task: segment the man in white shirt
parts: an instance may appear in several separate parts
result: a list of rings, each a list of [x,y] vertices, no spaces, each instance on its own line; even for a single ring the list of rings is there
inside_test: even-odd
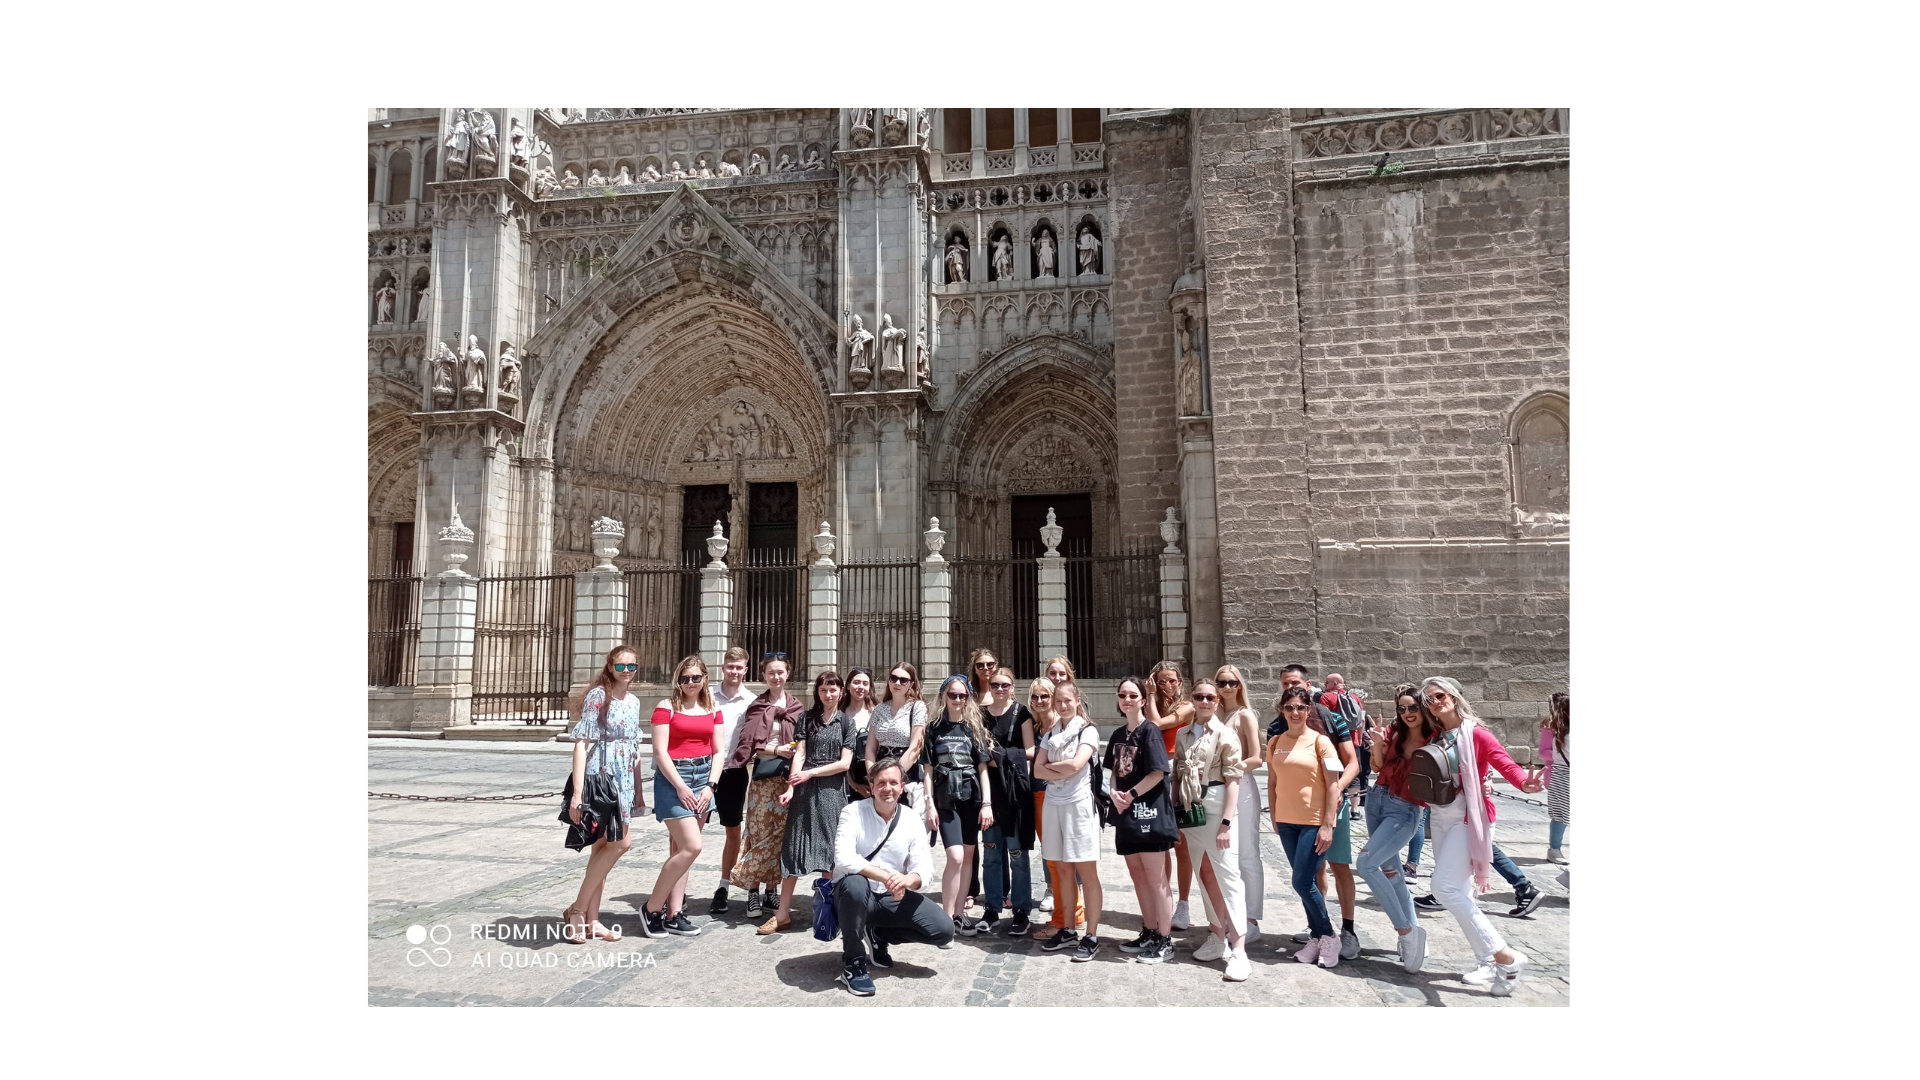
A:
[[[891,968],[890,943],[916,942],[941,946],[951,942],[955,933],[954,921],[935,903],[917,892],[927,880],[931,868],[926,831],[915,813],[901,812],[900,797],[905,787],[898,759],[889,757],[878,760],[869,771],[873,798],[850,802],[841,812],[836,836],[834,905],[843,941],[843,970],[838,979],[855,996],[873,996],[876,990],[868,969],[868,948],[873,966]]]
[[[727,914],[730,877],[741,850],[743,814],[749,779],[747,767],[719,770],[716,786],[715,806],[725,833],[719,886],[710,905],[710,915],[721,917]],[[731,758],[744,712],[757,695],[743,683],[749,667],[749,655],[743,647],[733,645],[725,654],[722,667],[723,681],[714,691],[714,700],[723,717],[718,742],[720,749],[715,766]]]

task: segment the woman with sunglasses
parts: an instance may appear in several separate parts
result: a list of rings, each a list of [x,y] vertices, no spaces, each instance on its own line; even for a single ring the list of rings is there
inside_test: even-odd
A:
[[[1116,703],[1126,725],[1108,741],[1104,765],[1113,774],[1112,808],[1122,819],[1115,832],[1116,852],[1124,857],[1141,910],[1142,931],[1134,941],[1118,946],[1140,963],[1159,964],[1172,957],[1171,921],[1172,903],[1165,877],[1165,856],[1178,832],[1172,820],[1173,810],[1164,782],[1172,767],[1160,731],[1144,716],[1143,680],[1127,677],[1117,684]],[[1144,831],[1156,827],[1163,832]],[[1152,823],[1143,829],[1138,823]]]
[[[989,740],[971,685],[964,676],[952,675],[943,682],[940,692],[942,706],[938,718],[927,727],[930,801],[936,809],[941,844],[945,848],[946,864],[942,879],[942,910],[953,920],[958,933],[975,933],[963,904],[969,867],[973,862],[981,829],[994,824],[993,807],[986,797],[984,771],[989,755]]]
[[[922,698],[917,670],[911,663],[895,664],[889,671],[886,698],[874,708],[864,749],[864,760],[869,772],[876,760],[883,756],[898,757],[907,786],[902,798],[922,820],[928,832],[937,831],[938,823],[934,810],[924,791],[924,771],[921,764],[928,713]]]
[[[1356,860],[1356,869],[1388,915],[1399,937],[1398,950],[1405,971],[1420,972],[1426,956],[1426,931],[1419,925],[1399,852],[1419,830],[1426,804],[1414,799],[1408,785],[1411,757],[1428,739],[1430,728],[1416,687],[1403,684],[1394,690],[1395,718],[1389,725],[1369,721],[1370,757],[1376,780],[1364,799],[1368,839]]]
[[[1186,687],[1178,665],[1172,661],[1160,661],[1149,673],[1151,692],[1145,702],[1145,715],[1160,729],[1169,759],[1173,756],[1178,731],[1191,720],[1192,704],[1184,700]],[[1192,859],[1182,834],[1168,856],[1167,872],[1161,876],[1169,883],[1168,898],[1173,899],[1172,885],[1177,873],[1178,895],[1171,917],[1173,930],[1185,930],[1190,926],[1189,901],[1193,870]]]
[[[863,753],[875,703],[872,674],[867,668],[854,667],[849,669],[846,682],[847,700],[843,707],[847,715],[851,731],[849,746],[856,750],[848,775],[849,800],[870,797],[870,788],[866,779],[866,764]]]
[[[1035,734],[1031,710],[1015,699],[1013,675],[998,666],[988,680],[983,715],[991,742],[987,773],[994,820],[982,833],[985,916],[976,926],[976,934],[994,930],[1004,900],[1013,910],[1008,936],[1023,936],[1029,932],[1033,902],[1028,854],[1034,843],[1036,818],[1035,803],[1026,797],[1031,788],[1031,761],[1034,754]]]
[[[1240,802],[1232,815],[1241,831],[1238,857],[1247,915],[1246,941],[1251,943],[1260,939],[1259,920],[1264,917],[1264,866],[1260,857],[1261,792],[1252,777],[1261,764],[1264,746],[1263,727],[1249,701],[1245,678],[1235,665],[1223,665],[1216,671],[1215,682],[1220,694],[1219,714],[1232,727],[1243,751],[1242,770],[1248,781],[1240,785]]]
[[[1101,828],[1098,809],[1092,791],[1092,770],[1100,768],[1095,759],[1099,746],[1099,733],[1086,715],[1079,686],[1069,680],[1054,687],[1052,704],[1057,721],[1038,747],[1033,768],[1035,778],[1047,780],[1047,801],[1042,826],[1043,858],[1060,866],[1063,903],[1076,879],[1085,898],[1086,935],[1082,937],[1063,927],[1041,947],[1048,952],[1074,947],[1073,962],[1092,961],[1101,944],[1098,933],[1103,894],[1097,871]]]
[[[583,795],[590,760],[596,774],[611,778],[618,792],[619,814],[607,822],[603,833],[592,845],[582,884],[573,905],[564,912],[566,939],[578,943],[591,937],[617,942],[623,935],[597,921],[605,880],[612,867],[631,847],[631,816],[635,806],[638,741],[641,729],[639,700],[627,692],[637,670],[637,654],[622,645],[608,653],[602,668],[583,697],[581,715],[573,730],[572,796],[568,816],[578,825],[584,810]]]
[[[1291,869],[1291,884],[1303,903],[1309,927],[1309,941],[1294,955],[1297,961],[1334,968],[1341,958],[1341,938],[1332,925],[1317,878],[1333,840],[1343,794],[1358,766],[1344,763],[1331,738],[1310,724],[1315,711],[1311,694],[1305,686],[1291,686],[1283,690],[1275,709],[1287,726],[1265,744],[1271,820]]]
[[[1027,755],[1030,765],[1036,755],[1039,742],[1053,730],[1060,719],[1051,706],[1056,684],[1047,678],[1036,678],[1029,688],[1029,706],[1033,717],[1035,749]],[[1064,928],[1077,931],[1084,923],[1084,909],[1079,902],[1077,889],[1073,895],[1071,918],[1066,910],[1057,906],[1053,900],[1062,869],[1043,858],[1042,865],[1045,876],[1044,891],[1038,910],[1052,911],[1051,924],[1056,931]],[[1043,831],[1041,825],[1044,821],[1046,786],[1036,774],[1033,778],[1036,829]]]
[[[669,832],[669,851],[642,911],[641,930],[646,937],[670,934],[693,937],[701,932],[684,914],[687,874],[702,849],[700,831],[714,803],[715,760],[724,718],[714,703],[705,662],[698,655],[686,657],[677,665],[673,698],[660,700],[652,716],[654,814]]]
[[[745,807],[743,848],[732,874],[731,882],[748,886],[747,915],[751,918],[774,908],[775,884],[781,880],[779,861],[785,833],[786,808],[780,797],[788,788],[787,780],[798,743],[795,734],[803,715],[803,704],[785,691],[790,669],[783,654],[772,654],[763,660],[761,676],[767,688],[748,706],[740,724],[735,749],[727,760],[728,768],[747,768],[750,776]]]
[[[778,796],[778,803],[787,810],[780,859],[781,886],[777,912],[757,929],[762,936],[789,929],[792,898],[800,876],[819,872],[831,879],[835,856],[834,846],[840,813],[846,802],[846,777],[853,758],[851,723],[840,706],[843,690],[838,673],[826,670],[815,677],[811,707],[802,717],[795,736],[805,749],[795,754],[786,779],[786,790]]]
[[[1231,811],[1240,805],[1238,786],[1253,781],[1243,775],[1244,755],[1233,729],[1218,718],[1219,689],[1212,679],[1199,679],[1191,690],[1192,720],[1177,736],[1173,769],[1176,780],[1175,802],[1183,817],[1204,817],[1204,823],[1182,827],[1190,849],[1199,857],[1197,869],[1207,901],[1210,931],[1207,940],[1192,954],[1195,961],[1208,962],[1226,957],[1225,980],[1244,981],[1252,973],[1244,937],[1245,915],[1238,856],[1239,832],[1232,826]]]
[[[1432,807],[1431,841],[1434,851],[1432,893],[1455,917],[1479,961],[1479,967],[1461,977],[1471,985],[1488,984],[1494,997],[1512,994],[1530,958],[1509,947],[1474,901],[1474,893],[1486,891],[1493,860],[1494,802],[1485,782],[1489,768],[1497,769],[1508,782],[1523,792],[1536,793],[1544,788],[1535,772],[1521,769],[1509,756],[1497,737],[1479,721],[1455,680],[1437,676],[1424,679],[1420,689],[1423,706],[1440,730],[1431,741],[1449,749],[1457,759],[1458,795],[1449,803]]]
[[[991,701],[989,682],[993,674],[1000,666],[996,656],[990,649],[978,648],[972,651],[968,667],[972,674],[970,682],[979,696],[976,703],[983,712]],[[982,894],[981,885],[981,864],[982,848],[977,846],[969,870],[969,881],[963,910],[971,911]],[[970,932],[978,933],[977,928]]]

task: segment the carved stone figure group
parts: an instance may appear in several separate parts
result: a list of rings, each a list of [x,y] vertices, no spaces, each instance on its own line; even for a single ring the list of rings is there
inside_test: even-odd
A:
[[[473,177],[492,177],[495,173],[498,153],[497,126],[492,114],[484,109],[456,109],[444,146],[444,163],[449,179],[466,179],[470,172]]]
[[[711,461],[767,459],[782,460],[794,457],[793,447],[783,428],[773,416],[763,412],[757,414],[747,401],[736,401],[730,409],[715,416],[692,441],[688,461]]]

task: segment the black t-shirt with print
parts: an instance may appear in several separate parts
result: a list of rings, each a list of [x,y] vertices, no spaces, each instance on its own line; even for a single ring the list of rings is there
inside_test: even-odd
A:
[[[976,742],[970,729],[963,721],[947,719],[944,709],[927,727],[928,757],[936,772],[936,806],[946,807],[958,801],[978,800],[982,793],[980,770],[988,759],[987,749]],[[974,774],[967,778],[955,774],[963,774],[970,763]]]
[[[1106,748],[1105,767],[1113,773],[1113,791],[1131,790],[1145,777],[1154,772],[1171,772],[1163,735],[1154,723],[1144,721],[1130,733],[1122,726],[1111,737]]]

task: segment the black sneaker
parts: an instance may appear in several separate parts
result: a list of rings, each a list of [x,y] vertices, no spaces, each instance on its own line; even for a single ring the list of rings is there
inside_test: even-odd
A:
[[[664,928],[667,933],[679,936],[698,936],[702,930],[685,917],[684,912],[677,912],[672,916],[666,919],[664,923]]]
[[[1171,958],[1173,948],[1173,944],[1170,938],[1160,936],[1156,933],[1151,941],[1146,944],[1134,957],[1134,962],[1145,964],[1160,964]]]
[[[1413,899],[1413,905],[1417,911],[1422,911],[1430,913],[1437,913],[1445,911],[1444,905],[1430,894]]]
[[[1092,960],[1102,944],[1096,936],[1089,935],[1080,939],[1071,958],[1072,962],[1086,962]]]
[[[1042,943],[1043,950],[1050,952],[1058,951],[1073,947],[1078,939],[1078,935],[1068,928],[1061,928],[1053,936]]]
[[[999,920],[998,913],[990,912],[974,923],[971,932],[975,935],[988,935],[994,932]]]
[[[1027,935],[1030,929],[1029,915],[1025,912],[1015,911],[1007,932],[1009,937],[1019,937]]]
[[[723,885],[717,889],[709,908],[710,915],[717,917],[723,917],[728,913],[729,905],[729,890],[727,886]]]
[[[1529,882],[1524,881],[1515,886],[1516,905],[1508,914],[1515,917],[1529,916],[1543,903],[1544,893]]]
[[[759,889],[750,887],[747,896],[745,915],[750,920],[762,914],[764,908],[762,894]]]
[[[843,965],[843,970],[837,979],[854,996],[870,997],[875,995],[875,984],[867,969],[867,963],[858,957]]]
[[[1118,947],[1120,952],[1131,955],[1139,953],[1156,938],[1156,933],[1148,929],[1144,928],[1134,940],[1122,943]]]
[[[640,928],[642,936],[651,938],[665,936],[667,932],[664,914],[660,912],[648,911],[643,910],[640,922]]]
[[[893,964],[888,945],[873,937],[870,932],[869,939],[872,966],[884,969],[890,969]]]

